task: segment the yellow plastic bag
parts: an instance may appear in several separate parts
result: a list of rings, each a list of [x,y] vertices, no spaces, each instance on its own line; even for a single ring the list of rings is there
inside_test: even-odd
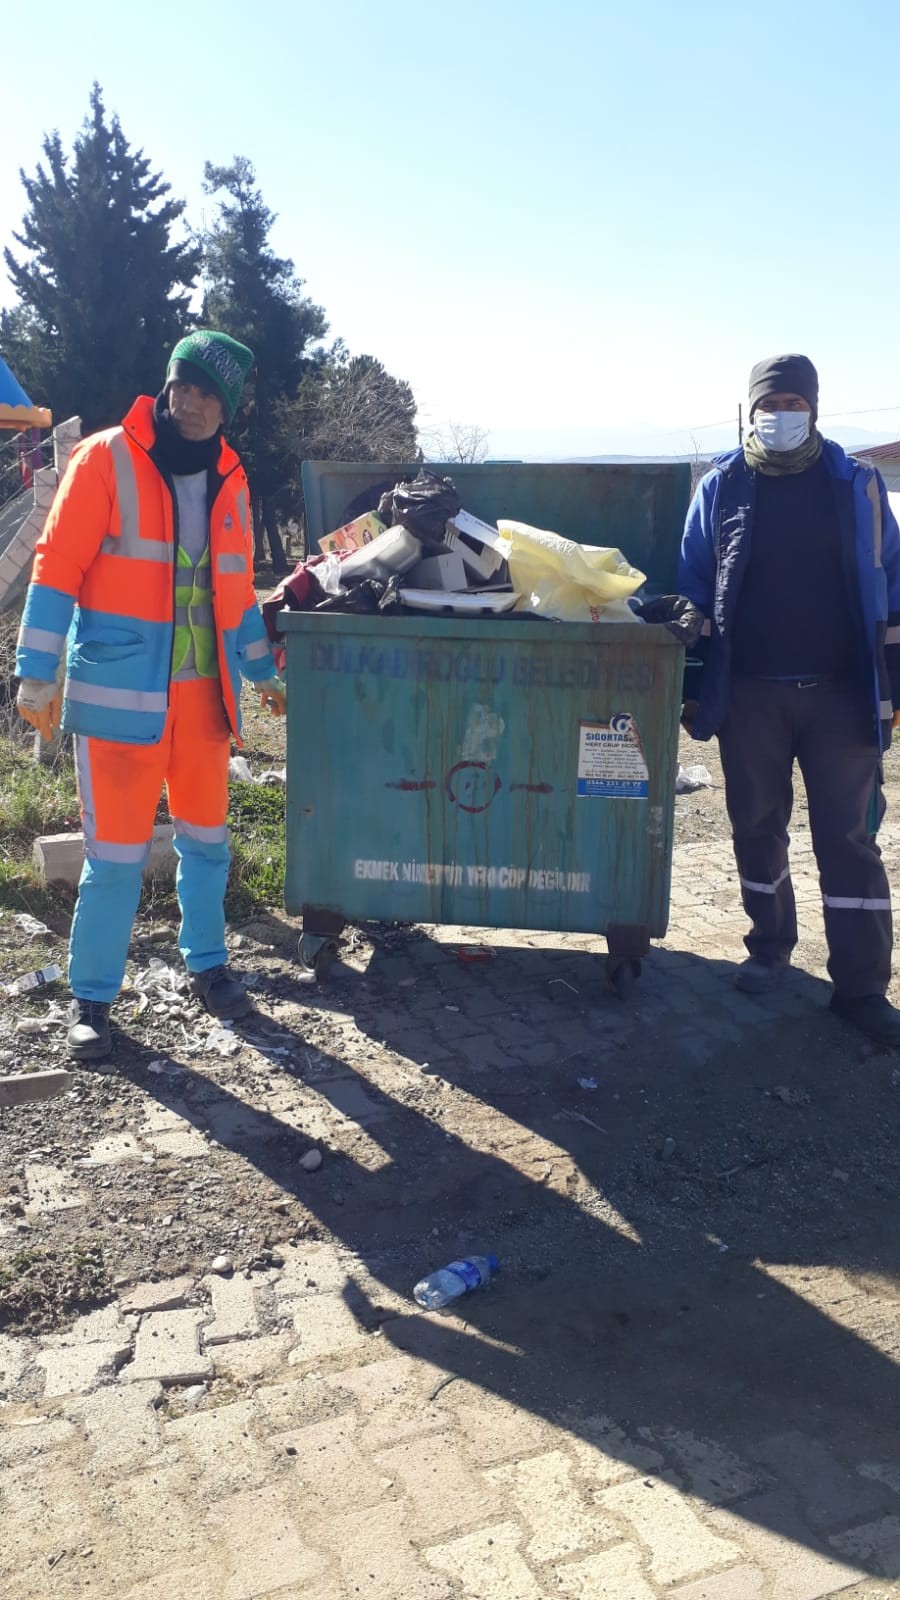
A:
[[[509,564],[511,583],[520,596],[515,609],[568,622],[635,621],[639,620],[625,603],[645,580],[645,575],[630,565],[618,549],[578,544],[555,533],[518,522],[498,520],[504,554]]]

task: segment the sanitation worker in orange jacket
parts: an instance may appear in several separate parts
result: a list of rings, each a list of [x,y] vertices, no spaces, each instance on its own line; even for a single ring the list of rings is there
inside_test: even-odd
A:
[[[178,895],[182,916],[179,943],[193,990],[214,1016],[236,1018],[249,1006],[246,992],[226,966],[224,900],[229,864],[226,823],[230,740],[240,738],[240,677],[254,683],[263,704],[283,714],[284,700],[253,588],[252,549],[247,481],[239,460],[222,435],[232,421],[253,356],[245,346],[219,332],[197,331],[178,342],[160,396],[138,398],[120,426],[90,437],[76,449],[39,542],[18,645],[19,711],[48,738],[57,722],[73,733],[86,854],[71,935],[69,978],[73,994],[68,1050],[76,1060],[101,1060],[111,1053],[109,1011],[121,985],[161,788],[165,784],[174,824]],[[61,659],[69,635],[63,691]]]

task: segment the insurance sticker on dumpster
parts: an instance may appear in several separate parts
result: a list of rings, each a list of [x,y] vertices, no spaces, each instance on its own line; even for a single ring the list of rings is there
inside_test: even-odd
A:
[[[577,793],[579,797],[624,798],[644,799],[648,794],[648,769],[641,740],[634,718],[630,713],[622,712],[613,716],[608,723],[580,722]]]

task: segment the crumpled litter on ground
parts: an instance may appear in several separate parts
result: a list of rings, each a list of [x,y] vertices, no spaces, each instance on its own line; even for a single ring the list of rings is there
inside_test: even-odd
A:
[[[28,1035],[42,1033],[51,1027],[60,1026],[67,1026],[70,1020],[66,1009],[54,1003],[43,1016],[36,1017],[25,1016],[18,1019],[15,1029],[17,1035]]]
[[[243,782],[258,785],[286,786],[286,766],[279,769],[267,769],[258,776],[254,775],[246,758],[242,756],[234,756],[229,763],[229,777],[231,781]]]
[[[701,788],[714,787],[714,780],[706,767],[702,765],[695,765],[685,768],[679,764],[676,777],[675,794],[689,793]]]
[[[213,1028],[207,1036],[204,1042],[206,1050],[225,1058],[234,1056],[241,1050],[243,1041],[225,1026],[221,1025]]]
[[[15,926],[32,939],[46,935],[50,932],[48,926],[28,913],[19,913],[14,918]]]
[[[188,986],[186,974],[169,965],[159,957],[151,957],[147,967],[139,970],[132,977],[133,988],[143,994],[157,994],[169,997],[180,996]]]
[[[137,1014],[142,1015],[152,1004],[155,1015],[183,1016],[193,1004],[187,992],[187,974],[170,966],[159,957],[152,957],[147,967],[136,972],[131,979],[131,987],[138,997]]]

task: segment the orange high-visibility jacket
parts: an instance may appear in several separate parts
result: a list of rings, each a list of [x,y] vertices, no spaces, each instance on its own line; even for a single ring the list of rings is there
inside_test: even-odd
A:
[[[52,681],[68,634],[68,654],[62,723],[66,730],[109,740],[147,744],[160,740],[166,718],[174,634],[177,509],[174,492],[150,454],[155,442],[152,398],[142,396],[119,426],[88,438],[76,448],[55,499],[37,550],[16,653],[18,676]],[[223,439],[211,484],[209,521],[212,599],[223,702],[232,733],[240,739],[240,676],[257,683],[273,676],[273,659],[253,587],[253,553],[247,480],[237,455]]]

